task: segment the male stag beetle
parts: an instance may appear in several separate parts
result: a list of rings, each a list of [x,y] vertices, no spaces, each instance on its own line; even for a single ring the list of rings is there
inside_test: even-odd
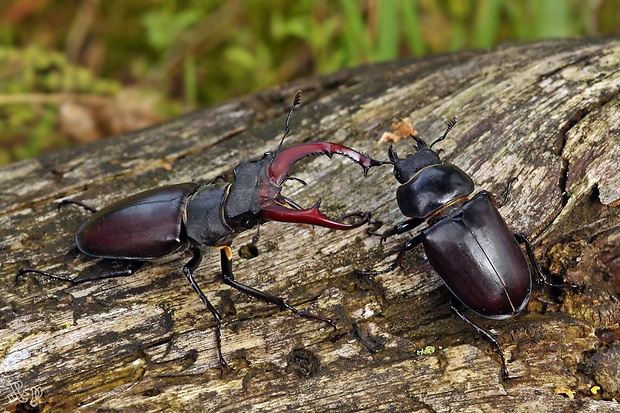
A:
[[[234,182],[185,183],[154,188],[129,197],[97,211],[72,200],[96,213],[81,226],[76,236],[77,247],[84,254],[100,258],[131,261],[126,268],[83,279],[73,279],[32,268],[22,268],[17,276],[34,273],[74,283],[131,275],[143,262],[160,258],[189,246],[193,256],[183,267],[183,272],[196,293],[212,314],[216,322],[215,334],[219,361],[222,368],[228,367],[221,350],[221,316],[199,288],[193,275],[203,258],[199,246],[213,246],[220,250],[222,275],[224,283],[248,295],[289,310],[300,316],[322,321],[335,327],[331,320],[300,311],[286,303],[282,298],[255,289],[235,281],[233,274],[231,242],[236,235],[268,221],[303,223],[341,230],[353,229],[367,222],[370,214],[353,212],[333,221],[319,211],[320,200],[311,208],[303,209],[290,199],[280,194],[284,181],[292,179],[302,181],[287,174],[296,162],[308,156],[324,154],[330,157],[334,154],[344,155],[361,165],[365,176],[371,167],[382,163],[349,148],[335,143],[317,142],[283,148],[282,144],[289,132],[289,121],[294,110],[300,103],[301,91],[298,91],[285,122],[285,132],[276,151],[265,153],[262,159],[240,163],[234,170]],[[344,223],[346,218],[353,218],[353,223]]]
[[[460,311],[461,304],[483,317],[498,320],[510,318],[523,311],[529,300],[532,287],[532,275],[520,246],[524,243],[526,253],[538,282],[548,283],[535,257],[530,241],[521,233],[512,233],[497,209],[496,202],[492,194],[486,191],[481,191],[470,199],[474,186],[472,179],[457,166],[442,161],[432,146],[445,138],[458,120],[454,118],[449,122],[445,133],[429,146],[417,136],[413,136],[415,153],[400,159],[391,146],[388,151],[389,161],[384,162],[394,166],[393,174],[400,184],[396,197],[400,211],[409,218],[381,234],[370,232],[384,240],[390,236],[406,232],[425,222],[427,226],[422,232],[404,244],[392,265],[384,271],[367,271],[362,274],[375,274],[394,270],[401,262],[405,253],[421,243],[428,259],[432,266],[452,293],[451,309],[464,321],[493,344],[498,350],[501,360],[503,378],[509,378],[503,352],[499,344],[489,331],[473,322]],[[506,191],[507,196],[511,180]]]

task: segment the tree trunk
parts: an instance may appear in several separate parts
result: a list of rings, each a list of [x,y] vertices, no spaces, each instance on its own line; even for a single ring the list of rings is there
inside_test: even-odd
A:
[[[0,273],[0,396],[8,411],[21,411],[15,394],[21,392],[23,405],[38,402],[40,411],[319,412],[323,411],[518,412],[547,411],[611,412],[620,409],[620,350],[620,213],[620,39],[552,41],[504,46],[488,52],[466,52],[366,66],[305,80],[203,110],[150,129],[7,166],[0,171],[2,267]],[[444,159],[471,175],[478,188],[501,194],[509,178],[516,177],[507,204],[499,209],[512,230],[528,234],[543,265],[557,280],[578,284],[581,288],[535,289],[526,312],[505,321],[491,321],[472,315],[473,320],[494,330],[504,351],[512,379],[502,381],[497,351],[482,337],[450,312],[450,293],[428,263],[420,246],[408,252],[397,270],[376,276],[361,276],[354,270],[387,268],[402,244],[418,232],[392,237],[383,243],[366,233],[368,225],[347,232],[272,222],[261,226],[258,257],[242,259],[237,253],[257,232],[248,230],[233,241],[235,279],[284,298],[294,307],[334,319],[336,330],[240,294],[221,282],[218,251],[204,247],[205,259],[196,272],[197,283],[222,315],[222,350],[232,369],[221,374],[215,349],[214,322],[180,271],[190,256],[174,256],[162,262],[145,264],[136,275],[73,285],[38,276],[15,281],[15,273],[25,265],[67,276],[104,270],[105,263],[76,253],[73,236],[89,213],[77,207],[56,208],[60,199],[75,199],[99,208],[150,187],[181,182],[230,179],[235,165],[277,148],[294,90],[304,90],[302,104],[293,115],[286,145],[314,141],[334,141],[386,160],[388,144],[377,142],[393,123],[408,117],[421,138],[431,141],[444,131],[446,120],[458,115],[459,122],[445,140],[436,145]],[[395,201],[396,182],[390,165],[373,168],[365,179],[360,168],[345,158],[314,157],[294,171],[308,186],[289,180],[283,193],[306,208],[322,197],[322,211],[333,217],[355,210],[372,211],[372,227],[385,229],[404,219]],[[411,149],[412,139],[404,138],[393,145],[402,157]]]

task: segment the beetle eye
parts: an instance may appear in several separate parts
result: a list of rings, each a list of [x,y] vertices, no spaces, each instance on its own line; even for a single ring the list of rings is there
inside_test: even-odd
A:
[[[400,181],[401,175],[400,171],[398,170],[394,170],[393,175],[394,173],[395,178],[399,181]]]

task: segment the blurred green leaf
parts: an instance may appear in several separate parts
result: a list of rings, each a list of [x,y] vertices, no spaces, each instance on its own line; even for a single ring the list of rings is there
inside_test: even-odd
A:
[[[369,31],[363,20],[363,16],[358,6],[360,3],[354,0],[340,0],[339,3],[343,12],[344,24],[343,37],[343,45],[345,49],[346,57],[344,64],[348,66],[358,63],[363,63],[368,61],[369,54],[371,51],[369,37]]]
[[[399,27],[398,20],[399,4],[395,1],[380,1],[378,4],[377,47],[376,51],[373,55],[373,61],[379,61],[392,60],[396,58],[398,54],[399,42]]]
[[[409,48],[413,53],[415,55],[421,55],[425,54],[427,48],[421,32],[422,26],[420,21],[418,1],[405,0],[401,0],[401,7],[404,24],[404,31]]]
[[[569,19],[572,2],[565,0],[539,0],[534,3],[536,8],[535,13],[535,27],[534,38],[540,39],[545,38],[556,38],[565,37],[570,34],[570,28]]]
[[[185,57],[184,64],[184,93],[186,102],[192,107],[196,104],[198,95],[197,80],[195,59],[192,55]]]
[[[3,0],[0,5],[0,46],[0,72],[0,163],[14,160],[87,139],[79,134],[67,134],[67,119],[60,109],[70,96],[84,97],[85,101],[71,101],[88,116],[97,117],[108,111],[113,116],[125,103],[140,107],[135,113],[145,113],[148,119],[159,121],[190,109],[319,72],[323,73],[375,61],[471,48],[488,48],[502,41],[620,33],[620,2],[616,0],[375,0],[303,1],[299,2],[242,0],[134,0],[130,2],[100,2],[94,19],[87,27],[79,17],[83,2],[35,2],[24,15],[8,18],[4,13],[24,0]],[[117,128],[120,119],[93,119],[101,136],[122,132],[131,127],[131,123]],[[65,55],[69,34],[76,27],[83,29],[83,38],[73,38],[71,60]],[[93,110],[92,104],[109,105],[107,110]]]
[[[492,46],[495,42],[497,33],[497,29],[500,23],[502,0],[480,0],[477,5],[476,16],[476,23],[474,27],[474,46],[478,48],[487,48]]]
[[[164,51],[175,44],[181,34],[190,27],[197,23],[203,16],[202,12],[198,9],[188,9],[174,13],[164,10],[156,10],[146,13],[142,16],[141,21],[146,31],[146,35],[147,43],[153,48],[160,51]]]
[[[234,66],[237,68],[241,68],[245,70],[250,70],[257,66],[256,55],[249,50],[243,47],[231,47],[226,49],[224,55],[226,59],[229,64]]]

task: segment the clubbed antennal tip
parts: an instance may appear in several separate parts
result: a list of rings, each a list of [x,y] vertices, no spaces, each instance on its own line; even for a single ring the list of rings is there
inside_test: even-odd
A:
[[[301,102],[302,90],[298,90],[295,95],[294,97],[294,101],[293,106],[296,106],[300,104]]]
[[[298,90],[295,94],[293,103],[285,121],[285,132],[281,140],[277,150],[279,152],[282,146],[284,140],[289,133],[290,131],[290,126],[289,128],[290,121],[292,114],[297,106],[300,105],[302,92],[301,90]]]
[[[448,133],[456,124],[458,120],[459,119],[455,116],[449,121],[448,121],[447,125],[447,129],[444,135]]]
[[[430,148],[431,148],[438,142],[446,138],[447,135],[450,131],[456,124],[458,120],[458,119],[455,115],[453,118],[449,120],[447,124],[447,128],[443,135],[433,142],[429,147]]]

